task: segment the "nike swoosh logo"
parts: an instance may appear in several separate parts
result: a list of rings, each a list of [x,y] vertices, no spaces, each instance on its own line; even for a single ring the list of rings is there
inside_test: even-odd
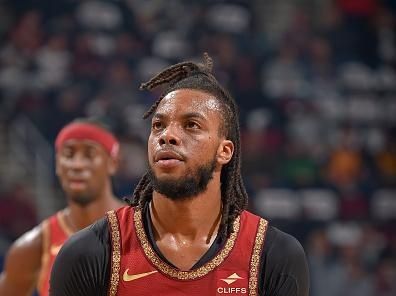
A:
[[[137,279],[142,278],[147,276],[158,272],[159,271],[154,271],[143,273],[131,275],[128,274],[129,269],[126,269],[123,275],[123,280],[126,282],[132,281]]]
[[[50,251],[51,255],[56,256],[60,250],[62,246],[62,244],[58,245],[52,245],[50,249]]]

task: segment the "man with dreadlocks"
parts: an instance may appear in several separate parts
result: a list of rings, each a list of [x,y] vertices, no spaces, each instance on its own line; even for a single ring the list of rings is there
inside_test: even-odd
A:
[[[148,157],[149,169],[136,188],[130,205],[115,211],[108,212],[107,217],[75,235],[65,244],[56,260],[51,278],[50,296],[129,295],[267,295],[308,296],[308,272],[304,251],[296,239],[269,225],[267,221],[246,211],[247,196],[241,176],[240,145],[238,114],[235,102],[211,74],[212,60],[205,54],[205,65],[188,62],[173,65],[142,85],[142,89],[150,90],[159,86],[166,86],[164,93],[143,117],[152,117],[151,132],[148,141]]]

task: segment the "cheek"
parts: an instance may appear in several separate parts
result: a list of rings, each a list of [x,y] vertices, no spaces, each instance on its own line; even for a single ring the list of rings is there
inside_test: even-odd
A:
[[[66,172],[64,170],[60,169],[57,171],[57,175],[59,180],[61,184],[65,184],[67,183]]]
[[[151,161],[154,151],[155,147],[155,143],[157,143],[157,142],[154,137],[150,135],[150,136],[147,143],[147,153],[149,161]]]
[[[63,177],[66,175],[66,172],[68,168],[67,163],[66,165],[65,161],[59,161],[56,166],[56,174],[60,177],[62,178]]]
[[[107,164],[105,160],[101,158],[97,158],[92,162],[91,166],[92,170],[91,170],[93,175],[98,176],[107,175],[108,173],[108,169]]]
[[[57,167],[59,170],[66,169],[68,166],[69,162],[67,158],[60,158],[57,162]]]
[[[217,153],[218,146],[216,142],[211,139],[207,140],[209,141],[203,141],[191,142],[191,147],[186,148],[191,151],[195,157],[196,157],[201,161],[204,159],[210,159],[212,160],[213,158]]]

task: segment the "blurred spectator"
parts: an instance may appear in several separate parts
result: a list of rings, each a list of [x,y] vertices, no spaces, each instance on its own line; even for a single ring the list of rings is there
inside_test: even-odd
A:
[[[340,285],[340,289],[342,292],[338,295],[343,296],[357,296],[359,295],[370,296],[374,295],[374,284],[372,276],[369,275],[362,264],[359,252],[360,252],[357,242],[352,245],[341,246],[340,251],[344,267],[344,278],[342,284]]]
[[[307,248],[309,264],[310,264],[311,287],[310,294],[312,296],[333,296],[340,295],[341,290],[340,286],[343,280],[342,265],[337,261],[334,248],[328,238],[325,230],[316,230],[309,235]]]
[[[357,145],[354,131],[349,128],[347,128],[343,130],[342,129],[338,145],[330,154],[327,169],[327,175],[330,182],[336,186],[341,188],[348,187],[357,183],[361,174],[362,166],[362,158],[358,149]]]
[[[295,98],[305,98],[308,94],[308,84],[305,78],[305,75],[301,63],[298,59],[298,52],[296,48],[289,45],[287,40],[284,40],[277,55],[269,64],[264,66],[261,73],[262,89],[265,94],[272,98],[288,97]]]
[[[396,263],[395,258],[383,258],[379,263],[376,272],[376,285],[375,296],[388,296],[395,295],[396,291],[396,280],[395,282],[396,274]]]
[[[122,15],[118,7],[111,1],[90,0],[81,2],[76,11],[76,15],[77,19],[82,26],[88,29],[106,30],[110,31],[119,29],[122,24]]]
[[[349,40],[350,48],[349,58],[355,57],[356,59],[374,67],[378,65],[377,42],[375,31],[370,22],[377,12],[379,1],[375,0],[336,0],[343,14],[343,25],[345,33]],[[366,44],[370,44],[372,46],[366,46]]]
[[[378,42],[377,52],[381,61],[388,64],[395,65],[396,59],[396,33],[394,29],[395,25],[395,19],[394,12],[392,12],[383,7],[383,8],[378,10],[375,18],[375,22],[376,34]]]
[[[32,195],[28,191],[26,186],[22,184],[16,184],[5,192],[1,193],[0,198],[0,231],[1,235],[7,237],[11,241],[13,241],[23,233],[30,229],[37,224],[36,214],[32,200]]]
[[[100,59],[100,56],[95,52],[94,47],[94,38],[92,34],[88,33],[81,33],[75,36],[73,52],[73,62],[71,66],[72,70],[74,76],[77,81],[85,81],[94,85],[95,87],[105,70],[104,61]]]
[[[387,135],[386,143],[383,149],[376,156],[376,164],[380,178],[384,186],[396,185],[396,141],[392,132],[389,132],[388,137]]]
[[[318,169],[315,160],[302,145],[291,143],[287,143],[285,150],[285,157],[282,162],[280,177],[284,179],[286,186],[301,188],[308,187],[314,187],[316,184],[316,180],[318,173]]]
[[[13,47],[17,51],[22,55],[26,57],[32,57],[42,44],[44,33],[42,26],[41,13],[37,10],[32,10],[25,13],[10,33],[10,40]]]
[[[36,58],[36,64],[37,68],[36,73],[36,87],[44,89],[62,86],[68,77],[69,66],[71,58],[71,55],[68,50],[68,44],[67,37],[63,35],[59,34],[60,35],[55,34],[55,35],[49,37],[47,42],[38,52]]]

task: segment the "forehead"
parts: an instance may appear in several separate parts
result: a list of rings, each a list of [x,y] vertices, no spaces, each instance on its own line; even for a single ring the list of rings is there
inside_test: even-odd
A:
[[[104,150],[102,146],[98,143],[94,141],[85,139],[70,139],[66,141],[65,141],[60,148],[60,150],[68,149],[79,150],[91,149],[100,150],[100,151]]]
[[[156,110],[155,115],[159,114],[171,116],[172,115],[182,115],[186,113],[199,113],[204,116],[221,115],[222,109],[221,104],[217,98],[210,94],[203,91],[190,89],[181,89],[170,92],[166,95],[161,101],[159,105]]]

